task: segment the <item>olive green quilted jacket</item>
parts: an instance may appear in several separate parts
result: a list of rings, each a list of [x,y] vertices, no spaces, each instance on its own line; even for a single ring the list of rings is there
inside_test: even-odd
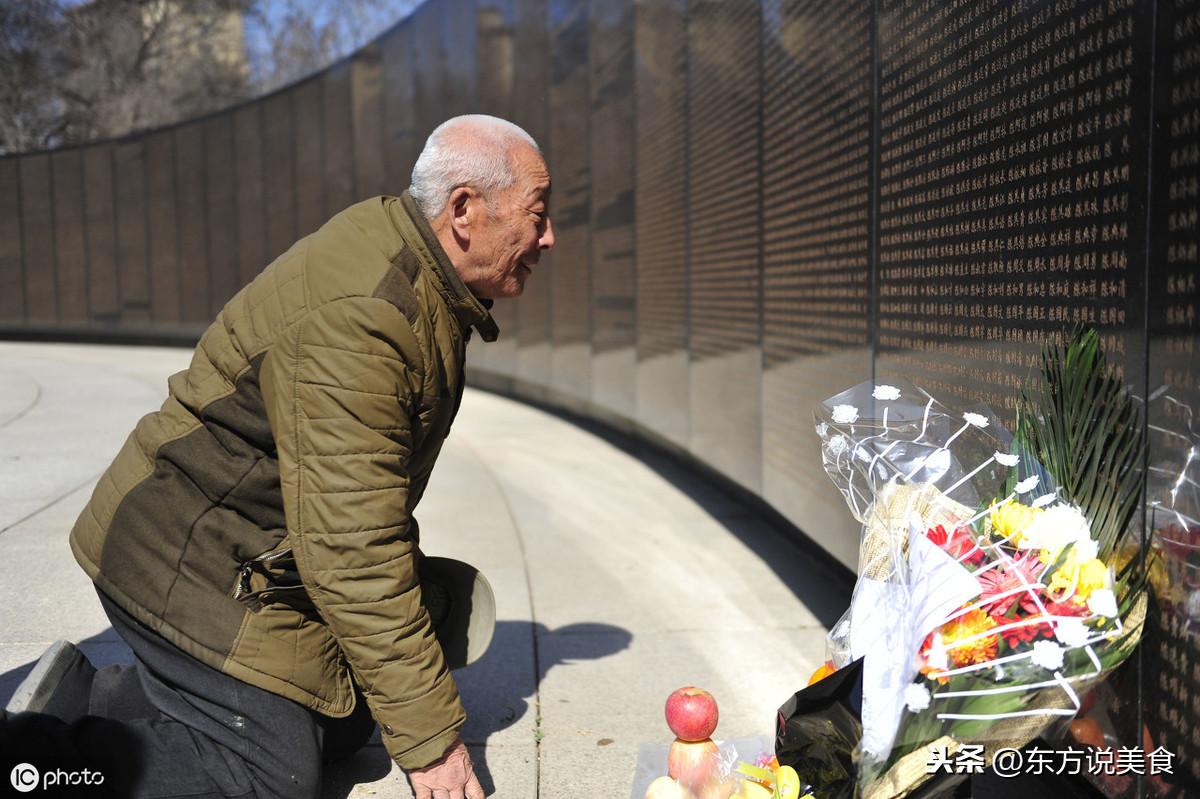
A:
[[[188,369],[169,378],[169,396],[160,410],[142,418],[99,484],[71,533],[72,552],[98,587],[132,615],[193,656],[223,672],[333,717],[349,715],[356,701],[352,679],[361,687],[391,755],[404,768],[422,767],[441,757],[466,718],[421,599],[417,576],[418,530],[413,514],[461,399],[466,339],[472,326],[488,341],[498,333],[488,311],[464,286],[407,193],[400,198],[378,197],[354,205],[290,248],[227,304],[201,339]]]

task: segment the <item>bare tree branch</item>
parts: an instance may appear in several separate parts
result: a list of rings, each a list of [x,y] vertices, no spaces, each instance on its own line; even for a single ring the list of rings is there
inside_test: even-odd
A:
[[[214,111],[311,74],[360,47],[415,8],[420,0],[83,0],[22,0],[16,3],[0,3],[0,154],[82,142],[97,137],[115,137]]]

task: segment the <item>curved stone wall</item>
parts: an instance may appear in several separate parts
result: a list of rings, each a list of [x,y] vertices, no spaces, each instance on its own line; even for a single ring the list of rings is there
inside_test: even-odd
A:
[[[0,325],[6,333],[194,334],[270,259],[352,201],[404,188],[421,141],[440,120],[476,110],[512,118],[540,140],[553,168],[558,246],[521,300],[496,306],[503,338],[470,354],[477,372],[514,390],[640,430],[697,458],[765,499],[845,563],[854,563],[851,529],[816,466],[808,412],[817,399],[871,376],[904,373],[939,394],[991,402],[1005,415],[1041,338],[1074,322],[1099,324],[1135,387],[1194,386],[1197,140],[1197,23],[1188,3],[1094,3],[852,3],[831,10],[821,3],[708,0],[434,0],[353,57],[273,95],[207,118],[89,146],[0,159]]]
[[[1198,378],[1196,309],[1200,256],[1200,10],[1190,1],[859,0],[836,4],[792,0],[433,0],[370,46],[305,82],[225,113],[112,142],[0,160],[0,331],[9,335],[195,335],[233,292],[290,243],[357,198],[404,189],[417,148],[439,120],[477,110],[514,119],[540,141],[552,165],[557,246],[519,301],[496,305],[502,340],[470,352],[477,380],[618,424],[689,455],[762,498],[844,564],[855,563],[856,530],[820,467],[809,413],[814,402],[862,380],[901,374],[950,399],[988,402],[1007,418],[1041,340],[1078,321],[1098,325],[1127,380],[1147,400],[1153,441],[1152,499],[1192,447]],[[1159,652],[1164,659],[1193,657],[1191,638],[1174,634]]]

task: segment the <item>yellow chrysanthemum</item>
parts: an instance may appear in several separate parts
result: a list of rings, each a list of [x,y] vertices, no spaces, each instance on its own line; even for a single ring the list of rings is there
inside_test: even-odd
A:
[[[973,609],[942,626],[940,631],[948,656],[956,667],[982,663],[992,660],[996,657],[999,640],[998,634],[975,636],[995,628],[998,623],[980,609]]]
[[[1074,586],[1074,596],[1085,600],[1096,590],[1109,587],[1110,583],[1108,566],[1096,557],[1079,564],[1072,554],[1068,555],[1066,562],[1051,577],[1049,588],[1052,592],[1060,593]]]
[[[990,517],[993,534],[1010,540],[1013,545],[1020,545],[1023,541],[1023,532],[1042,510],[1011,501],[992,507]]]

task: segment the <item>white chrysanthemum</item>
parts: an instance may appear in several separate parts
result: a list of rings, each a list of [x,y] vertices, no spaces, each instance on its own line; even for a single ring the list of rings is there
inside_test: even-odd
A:
[[[1046,640],[1041,640],[1034,643],[1031,652],[1031,659],[1035,664],[1052,671],[1060,669],[1063,664],[1064,649],[1056,643]]]
[[[1082,647],[1086,645],[1090,636],[1090,630],[1080,618],[1063,618],[1055,621],[1055,637],[1067,647],[1075,648]]]
[[[1038,476],[1034,475],[1016,484],[1014,488],[1015,492],[1020,495],[1025,494],[1036,488],[1040,481]]]
[[[1002,665],[998,664],[993,667],[994,676],[996,681],[999,682],[1003,680],[1006,676],[1006,671]]]
[[[1041,513],[1036,515],[1023,532],[1023,539],[1019,546],[1026,549],[1040,549],[1050,553],[1051,559],[1056,559],[1067,545],[1086,546],[1085,542],[1091,541],[1091,532],[1084,514],[1077,507],[1064,503],[1059,503],[1044,509]]]
[[[838,434],[829,439],[827,446],[830,453],[835,456],[839,456],[845,452],[848,445],[845,436]]]
[[[822,438],[827,437],[828,433],[828,423],[822,422],[817,425],[815,429],[818,436]]]
[[[1093,590],[1087,601],[1088,609],[1099,616],[1109,618],[1115,618],[1118,614],[1118,608],[1114,592],[1106,588]]]
[[[964,412],[963,417],[966,422],[971,425],[980,428],[986,428],[989,423],[988,419],[984,416],[980,414],[969,412]]]
[[[900,393],[899,389],[891,385],[881,384],[874,388],[872,395],[875,399],[885,401],[892,401],[900,398]]]
[[[847,404],[835,405],[832,411],[832,419],[835,423],[842,424],[852,424],[859,418],[859,414],[858,410],[855,406]]]
[[[918,683],[908,684],[904,692],[904,698],[905,704],[909,711],[916,713],[924,710],[929,707],[931,700],[931,695],[928,689],[923,685]]]
[[[1044,494],[1036,498],[1032,501],[1031,506],[1039,509],[1051,504],[1057,499],[1057,495],[1053,493]]]
[[[1098,554],[1098,542],[1091,538],[1089,532],[1089,537],[1085,539],[1075,541],[1073,550],[1072,550],[1075,563],[1081,564],[1097,558]]]
[[[997,462],[1006,467],[1014,467],[1018,465],[1020,459],[1017,455],[1001,453],[1001,452],[996,451],[993,456]]]

